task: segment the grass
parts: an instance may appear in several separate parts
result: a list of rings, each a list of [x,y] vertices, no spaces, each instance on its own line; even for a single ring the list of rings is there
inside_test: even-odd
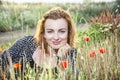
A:
[[[22,29],[22,30],[26,29],[26,25],[27,26],[31,28],[35,27],[37,23],[38,20],[41,19],[44,13],[53,7],[60,7],[66,10],[70,13],[72,17],[75,22],[75,23],[79,24],[80,23],[85,23],[80,21],[82,20],[80,19],[84,18],[88,21],[90,21],[91,17],[99,15],[100,12],[102,11],[111,10],[114,6],[115,4],[116,6],[115,2],[109,3],[100,3],[94,4],[96,3],[92,3],[86,4],[85,2],[82,6],[82,4],[54,4],[50,3],[52,4],[45,3],[47,4],[43,3],[36,3],[32,4],[28,3],[24,4],[17,4],[13,3],[3,2],[2,6],[1,4],[0,7],[0,24],[1,22],[0,27],[0,32],[9,31],[13,30]]]
[[[119,60],[120,54],[120,41],[118,40],[114,41],[114,40],[113,36],[107,38],[103,41],[101,40],[97,40],[97,42],[88,41],[84,41],[83,39],[84,44],[82,46],[78,47],[77,48],[77,56],[76,67],[79,73],[78,76],[78,80],[119,80],[120,70],[120,58]],[[49,70],[48,71],[46,75],[46,71],[42,70],[44,71],[40,73],[39,70],[36,72],[35,73],[35,69],[31,69],[28,62],[28,64],[24,65],[26,66],[24,77],[24,80],[37,80],[37,79],[34,78],[38,78],[38,80],[58,80],[63,80],[64,77],[62,76],[69,76],[69,77],[70,78],[66,80],[74,80],[70,77],[71,75],[74,76],[71,72],[70,68],[64,70],[62,71],[58,66],[59,70],[59,73],[56,75],[59,76],[55,79],[53,73],[52,75],[51,69]],[[4,50],[12,46],[13,42],[8,42],[10,43],[7,43],[0,45],[0,47]],[[18,80],[21,80],[21,71],[20,69],[15,71],[19,71],[18,74],[19,72]],[[104,53],[100,53],[99,49],[101,48],[101,47],[105,49],[105,51]],[[94,57],[90,57],[91,52],[95,51],[95,55]],[[80,43],[76,45],[78,45],[82,42],[77,42]],[[14,79],[9,79],[12,80]]]
[[[80,48],[79,52],[80,50],[78,57],[79,57],[78,60],[79,70],[80,68],[81,72],[83,75],[85,79],[86,80],[90,80],[88,79],[93,80],[117,80],[119,79],[118,75],[120,75],[120,71],[119,73],[120,68],[118,64],[119,64],[118,62],[119,56],[120,58],[119,50],[120,46],[119,48],[118,43],[116,44],[115,53],[112,52],[114,52],[113,48],[114,44],[112,44],[112,39],[108,40],[110,39],[106,39],[104,43],[103,42],[97,43],[91,43],[93,44],[89,46],[88,47],[86,43],[82,48]],[[106,52],[102,54],[99,51],[99,49],[102,47],[106,49]],[[91,57],[89,56],[91,51],[95,51],[96,55],[95,57]],[[84,80],[83,78],[82,80]]]

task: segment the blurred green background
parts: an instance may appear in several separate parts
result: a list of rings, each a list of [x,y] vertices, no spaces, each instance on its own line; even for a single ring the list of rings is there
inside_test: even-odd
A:
[[[91,17],[94,17],[99,15],[102,11],[106,11],[111,10],[115,13],[116,13],[116,10],[119,9],[117,12],[119,12],[120,11],[120,7],[118,6],[120,3],[120,1],[118,0],[111,2],[103,2],[95,3],[85,0],[87,1],[83,1],[85,2],[81,4],[79,3],[53,3],[55,4],[51,3],[22,3],[20,4],[16,3],[12,3],[4,1],[0,1],[0,32],[11,31],[16,30],[20,30],[21,28],[21,30],[29,28],[33,28],[36,27],[37,22],[40,18],[41,20],[42,15],[48,10],[53,7],[58,6],[63,8],[64,9],[69,11],[70,12],[73,19],[76,24],[79,24],[89,22],[91,21]]]

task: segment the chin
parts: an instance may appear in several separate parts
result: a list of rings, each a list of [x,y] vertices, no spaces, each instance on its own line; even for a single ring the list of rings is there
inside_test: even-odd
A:
[[[54,49],[58,49],[62,46],[60,45],[52,45],[52,48]]]
[[[52,48],[55,49],[59,49],[61,47],[57,46],[53,46]]]

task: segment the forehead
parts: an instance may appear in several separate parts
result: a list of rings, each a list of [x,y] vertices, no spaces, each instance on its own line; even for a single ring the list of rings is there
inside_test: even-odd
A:
[[[68,24],[66,20],[64,18],[61,18],[57,19],[46,19],[44,27],[46,28],[44,29],[55,29],[68,28]]]

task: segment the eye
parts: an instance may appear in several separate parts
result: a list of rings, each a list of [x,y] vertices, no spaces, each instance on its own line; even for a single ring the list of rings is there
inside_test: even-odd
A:
[[[63,33],[67,32],[62,30],[59,32]]]
[[[46,32],[48,33],[52,33],[54,31],[51,30],[49,31]]]
[[[60,31],[58,32],[62,33],[66,33],[67,31],[67,29],[63,28],[58,30]]]

